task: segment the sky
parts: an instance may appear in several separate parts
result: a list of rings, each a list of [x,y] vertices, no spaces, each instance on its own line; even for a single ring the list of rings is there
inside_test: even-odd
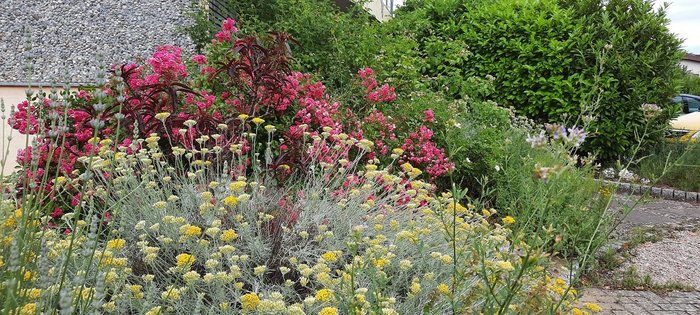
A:
[[[670,31],[685,40],[682,47],[689,52],[695,54],[700,54],[700,0],[666,0],[669,4],[667,11],[667,15],[671,21],[669,27]],[[655,7],[660,7],[664,0],[656,0]]]

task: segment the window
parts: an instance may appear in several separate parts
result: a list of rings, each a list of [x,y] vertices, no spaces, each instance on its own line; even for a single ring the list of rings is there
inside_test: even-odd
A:
[[[687,113],[700,111],[700,99],[699,99],[692,97],[684,96],[683,99],[684,105],[684,109],[688,109],[683,111],[687,112]]]

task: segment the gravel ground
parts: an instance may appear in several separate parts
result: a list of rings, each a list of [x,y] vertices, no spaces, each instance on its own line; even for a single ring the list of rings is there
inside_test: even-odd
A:
[[[654,283],[663,284],[670,282],[682,283],[693,287],[697,290],[700,290],[700,273],[697,267],[700,260],[700,232],[683,231],[675,233],[673,237],[662,239],[660,242],[643,244],[635,249],[633,258],[631,259],[630,264],[635,266],[639,274],[651,276]]]
[[[100,65],[138,60],[148,57],[157,45],[170,44],[182,47],[191,52],[193,46],[191,40],[185,35],[178,32],[178,28],[188,24],[189,20],[185,13],[190,7],[192,0],[0,0],[0,82],[29,82],[95,83],[97,79],[96,74]],[[27,65],[27,56],[33,59],[34,73],[29,78],[25,69]],[[27,47],[26,33],[31,35],[31,50],[25,51]],[[101,62],[97,54],[103,55]]]

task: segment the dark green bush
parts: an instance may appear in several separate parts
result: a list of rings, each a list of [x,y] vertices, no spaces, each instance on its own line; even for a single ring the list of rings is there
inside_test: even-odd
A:
[[[596,131],[587,143],[586,149],[598,152],[601,158],[611,160],[629,154],[638,141],[637,136],[645,130],[645,123],[639,106],[644,103],[656,103],[665,109],[660,121],[653,129],[646,129],[650,136],[646,144],[658,143],[662,136],[667,121],[673,116],[675,109],[670,103],[671,98],[677,93],[681,71],[677,64],[684,53],[680,49],[681,41],[667,29],[669,21],[663,9],[654,10],[652,0],[586,0],[580,1],[560,0],[564,6],[571,8],[577,16],[581,16],[585,26],[585,33],[591,36],[577,45],[586,57],[585,69],[593,69],[597,63],[595,53],[607,44],[611,47],[605,61],[600,105],[595,112],[599,120],[592,126]]]
[[[700,76],[692,73],[687,72],[683,74],[681,84],[680,93],[696,95],[700,95]]]
[[[374,25],[380,23],[359,5],[351,5],[347,11],[343,11],[330,0],[253,0],[249,1],[227,0],[220,0],[221,5],[227,7],[233,14],[232,18],[242,22],[238,25],[240,32],[247,33],[287,32],[301,45],[297,47],[291,47],[299,71],[321,74],[326,84],[332,87],[343,87],[358,69],[366,67],[379,52],[380,44]],[[206,13],[201,11],[194,16],[199,16],[186,32],[201,46],[206,44],[211,35],[206,36],[199,34],[204,30],[212,28],[208,21],[200,17]]]
[[[591,0],[511,0],[481,1],[418,0],[409,2],[386,29],[394,36],[412,36],[416,42],[410,54],[420,68],[420,80],[433,90],[439,90],[454,98],[462,98],[471,94],[469,78],[494,76],[496,93],[490,98],[507,107],[512,106],[520,113],[540,121],[567,121],[585,114],[592,114],[598,120],[591,125],[589,139],[583,149],[596,153],[603,160],[614,160],[625,157],[643,133],[652,134],[647,139],[658,140],[663,133],[658,130],[644,130],[643,114],[639,107],[644,103],[655,103],[668,109],[658,125],[661,130],[670,116],[670,99],[676,91],[680,71],[677,64],[682,54],[679,48],[680,42],[667,28],[668,21],[663,10],[655,11],[650,0],[615,0],[611,1]]]

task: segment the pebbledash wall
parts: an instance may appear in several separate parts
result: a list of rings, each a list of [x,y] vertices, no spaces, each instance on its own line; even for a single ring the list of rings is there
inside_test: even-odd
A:
[[[190,39],[178,32],[178,28],[190,23],[186,13],[189,9],[193,0],[1,0],[0,5],[0,78],[0,83],[43,82],[82,83],[96,83],[96,74],[100,64],[122,63],[146,58],[158,45],[171,44],[191,50],[192,44]],[[28,57],[33,60],[34,70],[29,76],[26,69]]]
[[[52,84],[70,84],[71,86],[97,84],[99,69],[113,63],[142,62],[160,45],[169,44],[181,47],[188,53],[194,50],[191,40],[180,32],[179,28],[190,23],[187,12],[192,9],[192,0],[0,0],[0,96],[7,108],[24,100],[24,92],[31,83],[33,90],[38,90],[38,86],[48,87]],[[0,141],[0,149],[11,148],[4,170],[6,174],[16,165],[14,156],[17,149],[24,147],[26,139],[14,131],[14,138],[9,144],[5,136]],[[4,123],[0,134],[8,134],[10,128]],[[27,68],[28,64],[33,67],[30,73]]]

